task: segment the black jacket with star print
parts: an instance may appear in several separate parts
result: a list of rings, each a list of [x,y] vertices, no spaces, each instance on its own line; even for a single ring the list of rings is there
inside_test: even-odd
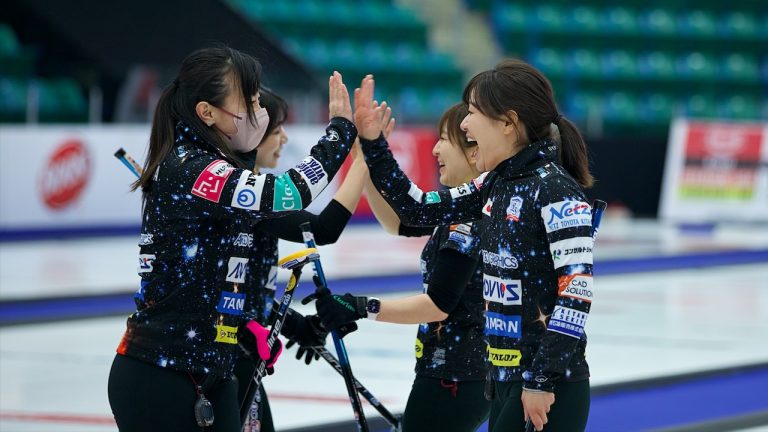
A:
[[[310,155],[295,167],[280,175],[259,174],[236,168],[211,145],[203,141],[193,128],[181,123],[177,126],[175,148],[162,162],[145,197],[138,271],[142,282],[134,298],[138,310],[128,318],[127,329],[117,352],[163,367],[189,372],[229,376],[238,353],[236,330],[243,319],[248,296],[257,294],[248,289],[258,283],[249,280],[248,270],[254,244],[250,234],[253,223],[303,209],[323,190],[341,166],[356,137],[356,127],[344,118],[333,118],[327,127],[326,134],[312,149]],[[265,251],[265,256],[274,256],[273,251]]]
[[[587,339],[583,329],[592,302],[592,250],[591,207],[579,185],[558,163],[558,145],[551,139],[533,143],[489,172],[466,184],[445,191],[423,192],[398,168],[384,138],[373,141],[362,140],[364,152],[375,186],[407,225],[438,225],[482,219],[483,230],[480,251],[483,269],[483,294],[486,301],[485,334],[488,344],[488,357],[493,379],[500,381],[525,381],[525,388],[552,391],[557,380],[575,381],[589,378],[589,370],[584,355]]]

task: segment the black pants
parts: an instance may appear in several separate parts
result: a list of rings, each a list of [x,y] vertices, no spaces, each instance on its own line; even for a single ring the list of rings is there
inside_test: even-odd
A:
[[[585,430],[590,406],[590,387],[588,379],[583,381],[558,383],[555,389],[555,401],[547,415],[549,421],[544,427],[545,432],[581,432]],[[525,428],[524,412],[521,400],[522,388],[522,382],[501,382],[495,381],[495,396],[492,402],[489,424],[489,432],[523,432]]]
[[[109,402],[120,432],[167,432],[174,431],[239,432],[240,428],[237,394],[237,382],[233,380],[218,380],[205,386],[202,391],[212,404],[215,418],[212,427],[202,428],[197,425],[194,413],[194,406],[197,396],[192,380],[188,374],[157,366],[118,354],[114,359],[109,378],[108,387]]]
[[[253,375],[255,371],[255,367],[251,359],[242,355],[235,364],[234,374],[238,382],[238,401],[243,401],[248,389],[251,384]],[[274,426],[268,399],[264,388],[264,384],[262,380],[262,384],[259,389],[260,397],[258,404],[258,417],[261,425],[260,432],[275,432]]]
[[[485,399],[483,394],[485,381],[468,381],[456,382],[427,377],[417,376],[414,381],[402,419],[403,432],[439,431],[444,432],[474,432],[488,418],[490,409],[490,402]]]

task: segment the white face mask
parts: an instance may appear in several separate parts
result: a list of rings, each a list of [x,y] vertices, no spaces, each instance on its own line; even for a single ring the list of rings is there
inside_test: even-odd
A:
[[[234,121],[237,131],[234,136],[229,136],[231,144],[231,149],[236,152],[245,153],[249,152],[257,148],[265,134],[269,121],[267,109],[263,107],[255,112],[256,127],[249,121],[247,113],[239,113],[236,115],[220,108],[224,112],[234,117]]]

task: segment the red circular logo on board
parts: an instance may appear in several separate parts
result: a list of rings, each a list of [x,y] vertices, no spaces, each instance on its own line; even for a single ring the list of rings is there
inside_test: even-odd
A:
[[[79,139],[71,139],[61,144],[50,157],[47,165],[42,173],[40,183],[40,190],[43,201],[48,207],[54,210],[61,210],[76,202],[87,185],[90,175],[90,157],[86,148]]]

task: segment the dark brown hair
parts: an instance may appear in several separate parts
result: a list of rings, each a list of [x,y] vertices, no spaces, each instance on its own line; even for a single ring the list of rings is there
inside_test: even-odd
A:
[[[553,134],[552,123],[558,126],[560,142],[560,163],[582,187],[591,187],[594,180],[590,172],[586,143],[575,125],[560,114],[555,102],[553,89],[548,79],[538,70],[523,61],[515,59],[506,59],[497,64],[494,69],[482,72],[473,77],[465,88],[462,99],[465,104],[475,106],[479,112],[488,117],[504,121],[513,121],[507,112],[516,111],[519,120],[525,125],[526,135],[531,142],[547,138],[558,139]]]
[[[467,105],[463,103],[457,103],[444,112],[439,122],[439,133],[442,134],[444,129],[446,131],[448,140],[454,145],[458,144],[464,149],[476,147],[476,142],[471,142],[467,140],[466,135],[461,129],[460,125],[468,113]]]
[[[146,194],[152,185],[153,177],[159,166],[173,148],[175,140],[175,126],[180,120],[195,130],[205,142],[215,147],[231,160],[239,164],[238,160],[218,133],[203,122],[197,115],[195,110],[198,103],[204,101],[218,107],[222,106],[232,85],[240,91],[247,110],[249,120],[254,126],[256,121],[251,99],[259,91],[261,70],[260,64],[256,59],[249,55],[225,46],[219,46],[197,50],[186,57],[182,63],[177,76],[163,91],[157,103],[152,124],[148,150],[142,175],[132,186],[133,191],[139,188]]]
[[[285,123],[289,114],[289,108],[287,102],[270,90],[263,88],[260,91],[259,105],[266,109],[269,116],[269,120],[267,128],[262,141],[268,137],[277,128]]]

